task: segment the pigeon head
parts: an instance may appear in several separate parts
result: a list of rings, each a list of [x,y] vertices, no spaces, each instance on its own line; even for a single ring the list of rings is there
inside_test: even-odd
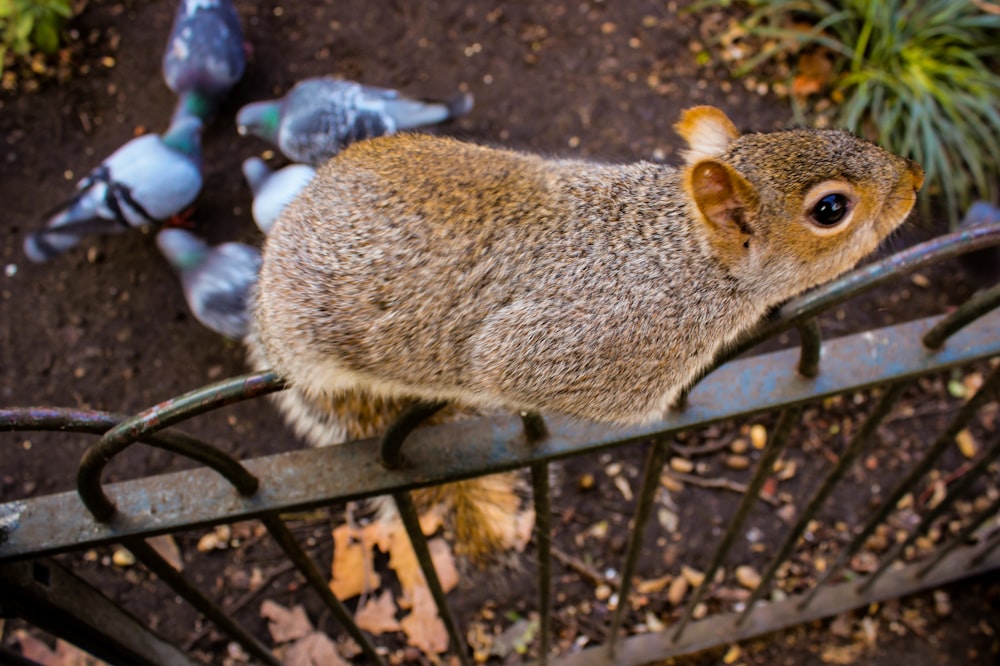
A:
[[[240,135],[253,135],[273,143],[277,138],[281,115],[281,100],[273,100],[251,103],[241,108],[237,115],[237,128]]]
[[[253,194],[256,195],[272,171],[262,159],[258,157],[249,157],[242,162],[242,172]]]
[[[161,252],[168,261],[177,271],[182,272],[189,270],[200,264],[209,251],[209,246],[202,240],[193,234],[185,230],[176,228],[168,228],[160,231],[157,235],[156,242]]]

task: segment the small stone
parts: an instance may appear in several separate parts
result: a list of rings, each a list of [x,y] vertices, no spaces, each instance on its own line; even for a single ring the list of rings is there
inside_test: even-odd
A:
[[[135,556],[127,549],[120,547],[113,552],[112,561],[117,567],[128,567],[133,566],[136,562]]]
[[[693,462],[685,458],[677,457],[673,457],[670,461],[670,466],[672,470],[681,473],[689,473],[693,471],[694,467]]]
[[[750,590],[756,589],[760,584],[761,580],[761,576],[753,567],[746,565],[741,565],[736,568],[735,573],[735,578],[740,585]]]
[[[725,466],[734,470],[744,470],[750,467],[751,461],[747,456],[741,455],[730,455],[725,458]]]
[[[668,601],[675,607],[679,606],[682,602],[690,587],[688,580],[683,576],[678,576],[672,580],[668,588],[667,597]]]

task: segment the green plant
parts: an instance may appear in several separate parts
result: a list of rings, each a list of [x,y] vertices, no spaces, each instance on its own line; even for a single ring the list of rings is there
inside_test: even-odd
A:
[[[832,109],[834,123],[865,136],[918,161],[926,171],[929,192],[942,196],[953,225],[974,196],[995,197],[1000,179],[1000,12],[1000,5],[988,0],[750,0],[751,13],[742,26],[748,35],[762,38],[768,46],[743,66],[745,72],[769,58],[807,48],[825,47],[838,56],[831,82],[831,97],[839,103]],[[803,119],[802,100],[796,101],[796,114]],[[794,27],[789,19],[808,24],[811,28]]]
[[[3,70],[3,64],[9,52],[22,57],[37,51],[50,55],[58,49],[60,44],[59,32],[64,21],[72,15],[72,7],[71,0],[0,0],[0,74]]]

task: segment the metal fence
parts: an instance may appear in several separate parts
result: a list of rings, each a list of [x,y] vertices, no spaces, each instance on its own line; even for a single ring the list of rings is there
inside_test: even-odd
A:
[[[155,535],[248,519],[259,520],[342,627],[360,645],[365,663],[385,664],[372,638],[356,626],[350,611],[333,595],[319,567],[297,541],[281,514],[382,494],[393,496],[460,662],[472,663],[460,627],[441,588],[408,490],[504,470],[530,468],[536,514],[539,633],[534,650],[540,664],[640,664],[727,643],[937,585],[1000,566],[1000,528],[985,529],[1000,507],[996,499],[976,512],[927,559],[905,562],[906,548],[984,477],[1000,452],[1000,435],[996,434],[941,502],[925,510],[910,535],[890,548],[874,571],[861,579],[838,582],[850,558],[891,514],[901,498],[921,483],[964,427],[1000,393],[1000,365],[993,363],[982,386],[959,409],[918,460],[860,526],[815,587],[781,600],[761,601],[807,527],[911,382],[923,375],[1000,356],[1000,285],[982,291],[951,313],[821,343],[816,314],[905,273],[966,252],[1000,244],[1000,225],[965,230],[919,245],[861,269],[789,303],[689,391],[682,407],[661,422],[621,430],[547,415],[547,437],[529,443],[517,414],[417,429],[406,443],[407,467],[390,471],[379,464],[379,447],[370,440],[238,461],[215,447],[175,430],[172,426],[219,407],[281,390],[283,382],[272,373],[247,375],[208,386],[128,416],[85,409],[0,408],[0,430],[64,430],[101,435],[84,456],[77,475],[78,492],[56,494],[0,504],[0,614],[20,617],[115,664],[182,665],[197,662],[50,557],[103,544],[119,544],[260,663],[279,664],[272,652],[145,541]],[[623,622],[661,473],[677,434],[732,418],[774,410],[781,413],[736,510],[725,527],[700,584],[691,595],[679,620],[661,632],[623,637]],[[553,562],[550,545],[552,531],[548,466],[552,461],[630,442],[650,442],[606,644],[568,654],[550,655]],[[879,386],[880,398],[805,503],[742,610],[692,617],[728,556],[805,403]],[[193,470],[104,485],[101,472],[116,455],[138,442],[191,458],[202,465]],[[802,347],[731,361],[760,341],[793,327],[798,329]],[[3,650],[0,662],[28,663],[23,657]]]

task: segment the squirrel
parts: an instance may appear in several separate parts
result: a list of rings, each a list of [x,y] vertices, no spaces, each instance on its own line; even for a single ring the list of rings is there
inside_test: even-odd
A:
[[[354,144],[320,167],[315,178],[283,212],[266,241],[253,311],[259,357],[288,381],[293,391],[320,412],[324,401],[358,399],[380,420],[407,400],[450,401],[473,410],[552,411],[609,424],[637,424],[661,418],[681,391],[728,345],[761,321],[772,307],[853,267],[908,217],[924,178],[918,164],[839,129],[797,129],[741,134],[721,110],[701,105],[684,111],[675,128],[688,144],[682,167],[646,162],[618,165],[571,159],[554,159],[440,137],[404,133]],[[323,427],[314,412],[299,431]]]

